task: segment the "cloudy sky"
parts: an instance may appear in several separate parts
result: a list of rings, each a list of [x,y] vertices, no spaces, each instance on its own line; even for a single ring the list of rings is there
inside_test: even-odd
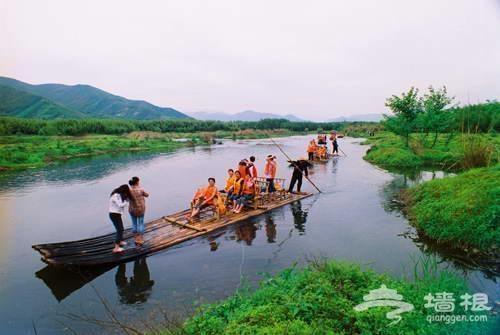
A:
[[[214,111],[234,113],[249,109],[280,114],[291,113],[304,118],[319,120],[345,115],[385,112],[384,99],[416,85],[423,90],[430,85],[446,85],[457,102],[466,103],[500,98],[500,0],[347,0],[341,1],[247,0],[181,0],[177,1],[75,0],[0,0],[0,75],[32,83],[88,84],[127,98],[146,100],[157,105],[173,107],[183,112]]]

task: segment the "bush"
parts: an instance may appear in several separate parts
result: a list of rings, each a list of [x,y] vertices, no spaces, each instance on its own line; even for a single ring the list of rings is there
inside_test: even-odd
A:
[[[466,293],[467,289],[463,282],[447,272],[442,273],[426,271],[414,282],[393,279],[370,271],[362,271],[358,266],[330,261],[328,262],[315,262],[304,270],[288,269],[278,275],[263,282],[258,290],[252,294],[238,293],[226,300],[219,303],[202,307],[199,313],[185,323],[184,330],[189,334],[343,334],[484,334],[491,325],[478,323],[473,325],[465,323],[448,324],[427,322],[427,316],[436,313],[433,308],[428,309],[424,307],[425,302],[424,297],[431,292],[452,292],[456,296]],[[414,304],[414,310],[402,314],[403,320],[392,326],[387,326],[391,321],[386,318],[386,313],[395,309],[390,307],[372,308],[363,312],[356,312],[353,307],[363,302],[363,298],[370,290],[379,289],[382,284],[404,296],[403,301]],[[464,314],[463,308],[456,308],[452,314]]]
[[[417,186],[409,191],[409,211],[412,222],[426,235],[442,243],[450,243],[455,245],[470,246],[486,250],[500,246],[500,164],[490,168],[474,169],[456,176],[442,179],[433,180]]]

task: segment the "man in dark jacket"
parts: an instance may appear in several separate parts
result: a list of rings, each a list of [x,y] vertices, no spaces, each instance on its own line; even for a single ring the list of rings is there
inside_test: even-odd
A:
[[[312,166],[312,164],[310,164],[306,158],[302,157],[295,161],[287,161],[290,163],[289,167],[293,167],[293,171],[292,176],[289,187],[288,192],[292,193],[296,182],[297,182],[297,193],[301,192],[302,181],[303,175],[304,173],[307,178],[308,174],[308,168]]]

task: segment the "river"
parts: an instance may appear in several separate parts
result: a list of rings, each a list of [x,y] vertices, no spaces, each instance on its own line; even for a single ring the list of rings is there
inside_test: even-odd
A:
[[[86,280],[74,272],[48,268],[40,259],[40,255],[31,248],[31,244],[81,239],[114,231],[107,215],[108,197],[112,189],[127,182],[132,176],[139,176],[144,189],[148,192],[146,221],[186,208],[196,188],[205,184],[208,177],[214,176],[221,187],[224,183],[227,169],[235,166],[240,159],[256,155],[258,169],[262,173],[266,154],[278,155],[278,175],[289,178],[291,174],[284,157],[269,140],[227,141],[220,145],[184,149],[168,153],[131,153],[75,159],[58,165],[0,175],[0,321],[2,334],[36,334],[58,334],[104,332],[94,323],[84,318],[106,319],[105,306],[109,306],[119,319],[137,324],[141,320],[153,320],[164,315],[188,315],[201,303],[213,302],[233,294],[237,288],[252,287],[268,273],[273,274],[293,265],[301,266],[311,259],[323,257],[356,262],[396,277],[411,275],[415,261],[423,257],[434,256],[441,262],[440,267],[450,269],[466,279],[472,292],[486,292],[492,301],[500,299],[498,276],[486,269],[458,262],[444,251],[415,239],[415,234],[393,200],[393,195],[402,188],[419,181],[441,176],[441,172],[421,171],[412,176],[386,172],[361,159],[368,147],[359,145],[360,139],[345,138],[340,144],[347,156],[336,157],[326,164],[315,164],[310,177],[324,192],[208,236],[195,239],[137,261],[84,273]],[[287,153],[294,158],[301,156],[311,135],[276,139]],[[303,191],[315,191],[304,180]],[[126,217],[125,224],[130,227],[130,218]]]

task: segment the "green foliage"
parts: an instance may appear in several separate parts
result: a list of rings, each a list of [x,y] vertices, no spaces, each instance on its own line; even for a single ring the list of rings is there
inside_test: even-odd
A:
[[[426,135],[430,132],[434,132],[434,138],[430,148],[433,148],[436,143],[439,133],[450,132],[453,130],[454,121],[454,115],[450,111],[445,109],[453,100],[453,98],[447,96],[446,86],[441,89],[434,89],[431,85],[428,90],[428,91],[421,100],[423,107],[423,113],[420,113],[417,118],[417,127],[419,127],[421,132],[425,133]],[[424,140],[424,147],[425,145],[425,138]]]
[[[126,136],[98,136],[72,137],[30,136],[6,136],[0,138],[0,168],[20,168],[41,166],[59,160],[74,157],[110,153],[131,150],[172,150],[184,144],[166,139],[163,137],[147,139],[137,139]]]
[[[207,131],[211,132],[222,131],[238,132],[242,130],[264,130],[285,129],[294,132],[300,132],[309,129],[313,131],[320,128],[329,130],[342,129],[342,124],[333,122],[321,123],[310,122],[306,121],[302,122],[292,122],[285,119],[265,119],[258,121],[234,121],[230,122],[216,121],[204,121],[188,119],[144,121],[100,119],[66,120],[57,120],[47,121],[35,119],[5,118],[0,118],[0,136],[5,135],[57,135],[78,136],[86,134],[102,134],[119,135],[135,131],[172,132],[180,132],[185,133]]]
[[[494,101],[487,101],[486,103],[466,106],[451,109],[451,111],[454,115],[456,129],[465,133],[496,133],[500,132],[500,102]]]
[[[488,168],[474,169],[455,176],[442,179],[433,180],[417,186],[410,190],[410,215],[414,224],[427,235],[440,242],[471,246],[486,250],[494,246],[500,247],[500,165]]]
[[[252,294],[238,293],[222,302],[202,307],[199,313],[185,323],[184,330],[189,334],[351,334],[482,334],[492,324],[461,324],[429,323],[426,319],[428,315],[436,314],[435,310],[425,308],[424,296],[431,292],[453,292],[455,296],[466,293],[467,289],[462,281],[449,273],[424,273],[414,282],[394,279],[368,271],[362,271],[358,266],[330,261],[314,263],[304,270],[288,269],[278,275],[263,282],[258,290]],[[356,312],[353,307],[363,302],[363,296],[368,294],[370,290],[378,289],[383,283],[404,296],[404,301],[411,303],[415,306],[414,310],[403,314],[403,319],[395,325],[387,327],[390,322],[384,314],[394,309],[390,307],[372,308],[363,312]],[[452,314],[469,313],[457,308]]]
[[[388,116],[384,115],[385,120],[384,123],[385,128],[404,138],[407,147],[409,144],[410,135],[416,128],[416,122],[418,114],[423,112],[422,101],[418,97],[418,89],[411,87],[409,91],[399,96],[394,95],[386,100],[386,106],[396,115],[392,116]]]
[[[46,99],[42,97],[25,92],[9,87],[0,85],[0,116],[15,116],[25,118],[57,119],[60,118],[73,118],[73,119],[86,117],[82,113],[76,112]]]
[[[433,148],[436,144],[440,133],[451,133],[457,132],[466,133],[497,133],[500,129],[500,103],[492,100],[482,104],[448,108],[455,98],[449,97],[445,86],[437,89],[430,86],[427,93],[422,97],[418,97],[418,89],[412,87],[408,92],[401,95],[388,98],[386,104],[395,115],[391,116],[385,116],[383,123],[385,129],[402,137],[407,147],[409,146],[412,133],[421,133],[419,139],[424,147]],[[432,141],[427,141],[427,137],[431,132],[433,136]]]
[[[379,132],[374,136],[369,138],[365,143],[372,145],[364,157],[365,160],[383,167],[400,167],[437,166],[443,169],[452,169],[457,170],[480,166],[487,166],[499,162],[499,158],[500,138],[495,134],[476,134],[453,136],[449,134],[439,134],[436,139],[436,142],[433,148],[428,148],[423,145],[423,140],[414,134],[408,148],[400,141],[396,135],[388,132]]]
[[[461,136],[462,147],[461,145],[461,155],[462,157],[461,162],[463,169],[468,169],[478,167],[487,167],[493,162],[499,161],[498,159],[500,145],[491,143],[484,137],[471,134],[465,134]]]
[[[32,85],[6,77],[0,77],[0,85],[15,89],[20,94],[35,96],[40,97],[54,105],[58,105],[73,114],[72,118],[75,118],[77,114],[81,117],[94,118],[109,118],[132,119],[146,120],[157,119],[189,119],[188,116],[172,108],[165,108],[156,106],[144,101],[129,100],[109,93],[88,85],[75,85],[71,86],[58,84],[52,84]],[[35,114],[29,112],[29,110],[34,110],[37,106],[27,104],[24,109],[19,109],[16,113],[11,115],[19,117],[37,117],[46,119],[50,119],[55,115],[45,113],[44,110],[36,110]],[[56,115],[56,117],[65,118],[70,118],[72,115]]]

